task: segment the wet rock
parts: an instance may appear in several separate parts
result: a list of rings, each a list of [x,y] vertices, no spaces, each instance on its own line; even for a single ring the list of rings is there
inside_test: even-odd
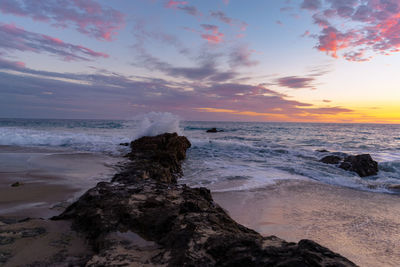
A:
[[[16,183],[11,184],[11,187],[18,187],[22,185],[22,183],[18,182],[14,182]]]
[[[215,128],[211,128],[206,131],[208,133],[212,133],[223,132],[223,130],[218,130]]]
[[[329,151],[325,149],[320,149],[322,150],[316,150],[317,152],[324,153],[329,153]]]
[[[125,143],[121,143],[118,145],[123,146],[127,146],[131,145],[127,142]]]
[[[339,165],[339,167],[345,170],[356,172],[360,177],[364,177],[368,176],[375,175],[378,173],[378,163],[372,159],[372,157],[368,154],[361,154],[363,155],[350,156],[346,157],[343,162]]]
[[[396,184],[398,185],[389,185],[387,188],[391,190],[400,191],[400,185]]]
[[[338,156],[333,155],[329,155],[324,157],[319,161],[327,164],[337,164],[341,162],[344,159]]]
[[[125,165],[124,170],[117,174],[112,181],[114,182],[133,183],[139,180],[146,179],[153,179],[162,182],[171,183],[175,183],[177,178],[182,175],[181,162],[186,156],[186,151],[191,145],[185,136],[179,136],[175,133],[166,133],[164,134],[152,137],[142,137],[130,143],[131,151],[127,156],[131,161]]]
[[[175,134],[165,134],[154,137],[143,137],[131,143],[132,152],[127,155],[131,162],[126,165],[123,171],[116,175],[111,182],[101,182],[88,191],[54,220],[71,220],[74,229],[84,234],[96,252],[85,264],[96,266],[141,265],[188,266],[355,266],[352,262],[309,240],[303,240],[298,243],[289,243],[274,236],[264,237],[256,232],[237,223],[217,204],[213,201],[210,191],[205,188],[193,188],[176,184],[176,179],[182,173],[181,162],[185,157],[186,149],[190,147],[189,141],[184,137],[180,137]],[[140,242],[132,240],[132,233],[140,238]]]
[[[361,177],[364,177],[378,174],[378,163],[372,159],[372,158],[369,154],[355,155],[348,155],[344,153],[336,152],[324,157],[319,161],[328,164],[335,164],[339,167],[345,170],[355,172]]]
[[[9,259],[13,256],[12,255],[10,252],[6,251],[0,251],[0,263],[6,263],[8,260]]]

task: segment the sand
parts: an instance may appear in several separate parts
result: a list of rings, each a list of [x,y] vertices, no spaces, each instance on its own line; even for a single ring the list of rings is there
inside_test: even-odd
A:
[[[5,217],[14,217],[25,218],[23,217],[48,218],[58,214],[70,203],[88,189],[92,187],[98,182],[103,180],[108,181],[115,171],[114,165],[121,159],[114,158],[99,154],[73,152],[66,150],[44,148],[24,147],[0,146],[0,216]],[[12,187],[11,185],[19,181],[20,186]]]
[[[281,181],[276,184],[259,190],[217,193],[213,193],[214,200],[227,210],[233,219],[244,225],[257,231],[264,235],[275,235],[288,241],[297,242],[302,239],[311,239],[346,257],[360,266],[398,266],[400,257],[400,195],[381,194],[355,190],[348,188],[333,186],[311,181],[295,181]]]

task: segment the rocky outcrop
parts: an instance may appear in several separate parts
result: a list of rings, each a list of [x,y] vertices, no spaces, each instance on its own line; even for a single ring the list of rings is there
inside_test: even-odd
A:
[[[89,266],[119,266],[123,265],[140,266],[314,266],[355,266],[349,260],[309,240],[302,240],[298,243],[289,243],[274,236],[264,237],[256,232],[237,223],[213,200],[209,190],[205,188],[193,188],[176,184],[176,179],[182,173],[180,165],[190,144],[188,140],[175,134],[165,134],[154,137],[144,137],[131,143],[132,152],[128,154],[129,162],[121,173],[117,174],[111,182],[102,182],[88,191],[54,220],[71,220],[73,228],[86,236],[95,252],[85,264]]]
[[[337,153],[334,155],[329,155],[324,157],[319,161],[328,164],[333,164],[338,165],[338,167],[348,171],[356,172],[360,177],[364,177],[378,174],[378,163],[371,158],[370,154],[355,155],[347,155],[343,153]]]
[[[378,173],[378,163],[372,159],[372,157],[368,154],[361,154],[363,155],[350,156],[346,157],[343,162],[339,165],[339,167],[345,170],[356,172],[360,177],[364,177],[368,176],[375,175]]]
[[[152,179],[160,182],[175,183],[178,176],[182,175],[181,161],[185,159],[186,151],[191,145],[187,138],[182,136],[179,136],[175,133],[168,133],[152,137],[143,137],[131,142],[130,144],[131,152],[127,156],[131,161],[124,168],[121,172],[114,176],[111,182],[118,182],[127,184],[134,183],[143,179]]]

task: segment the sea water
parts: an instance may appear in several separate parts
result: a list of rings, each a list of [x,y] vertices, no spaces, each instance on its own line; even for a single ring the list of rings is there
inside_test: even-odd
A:
[[[258,189],[272,184],[279,180],[294,179],[315,180],[324,183],[383,193],[397,193],[388,188],[394,185],[400,185],[400,125],[364,124],[287,123],[227,122],[202,122],[180,121],[178,117],[168,113],[151,113],[129,120],[66,120],[44,119],[0,119],[0,145],[58,148],[84,152],[101,153],[118,157],[122,156],[128,151],[127,147],[119,145],[145,135],[156,135],[165,132],[177,132],[188,137],[192,145],[187,154],[187,159],[184,164],[184,177],[179,181],[192,186],[205,186],[214,191],[236,191]],[[356,174],[318,161],[329,152],[317,152],[323,149],[333,152],[342,152],[350,154],[360,154],[369,153],[379,164],[379,174],[362,179]],[[216,127],[224,132],[206,133],[206,129]]]

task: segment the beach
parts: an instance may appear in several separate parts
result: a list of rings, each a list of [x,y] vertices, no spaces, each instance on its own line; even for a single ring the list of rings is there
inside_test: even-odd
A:
[[[397,266],[400,255],[400,196],[393,194],[380,194],[324,184],[313,181],[300,181],[286,180],[262,189],[247,191],[217,192],[213,194],[214,200],[229,212],[233,219],[246,226],[257,231],[263,235],[275,235],[288,241],[297,242],[301,239],[311,239],[323,245],[344,256],[360,266]]]
[[[0,216],[14,217],[23,217],[48,218],[58,214],[68,205],[87,190],[98,182],[109,178],[116,170],[116,163],[122,159],[119,159],[100,154],[73,151],[59,148],[28,147],[12,146],[0,146]]]

